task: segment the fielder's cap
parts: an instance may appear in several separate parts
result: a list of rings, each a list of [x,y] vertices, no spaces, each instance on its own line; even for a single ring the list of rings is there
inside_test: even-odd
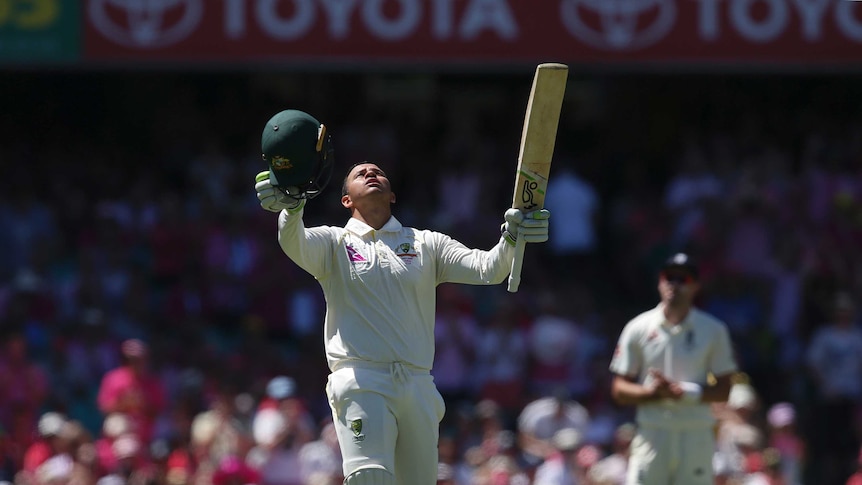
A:
[[[325,129],[319,121],[305,112],[290,109],[279,112],[268,121],[262,133],[261,145],[263,158],[269,164],[271,176],[274,180],[274,185],[281,187],[300,186],[312,180],[323,138],[325,134]]]
[[[661,268],[661,271],[674,270],[682,270],[696,279],[699,275],[698,267],[689,255],[685,253],[680,252],[672,255],[664,262]]]
[[[296,387],[295,381],[291,378],[286,376],[278,376],[269,381],[266,388],[266,393],[270,398],[278,400],[289,398],[295,395]]]

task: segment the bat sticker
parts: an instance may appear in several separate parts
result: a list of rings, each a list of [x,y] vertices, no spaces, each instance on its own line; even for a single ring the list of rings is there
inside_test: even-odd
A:
[[[543,178],[536,174],[521,170],[520,173],[525,178],[520,193],[520,197],[521,201],[524,205],[522,209],[528,211],[534,209],[539,205],[534,202],[534,193],[538,193],[544,196],[544,190],[539,188],[539,182],[536,180]]]

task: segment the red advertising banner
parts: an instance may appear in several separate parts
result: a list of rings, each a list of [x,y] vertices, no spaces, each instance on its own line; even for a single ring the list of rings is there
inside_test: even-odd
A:
[[[405,63],[458,64],[523,62],[614,63],[619,62],[776,65],[862,65],[862,1],[850,0],[84,0],[85,23],[84,54],[85,61],[130,61],[226,63],[295,62],[400,62]]]

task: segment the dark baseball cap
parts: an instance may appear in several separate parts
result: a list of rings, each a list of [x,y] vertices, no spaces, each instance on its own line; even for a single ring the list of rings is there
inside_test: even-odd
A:
[[[318,160],[318,153],[320,149],[318,145],[321,123],[309,114],[298,110],[289,109],[277,113],[267,122],[262,134],[261,145],[263,158],[269,165],[271,175],[275,180],[275,185],[282,187],[301,186],[313,178],[314,170]]]
[[[661,272],[674,271],[682,271],[694,278],[697,279],[699,275],[698,267],[688,254],[680,252],[672,255],[664,262],[661,268]]]

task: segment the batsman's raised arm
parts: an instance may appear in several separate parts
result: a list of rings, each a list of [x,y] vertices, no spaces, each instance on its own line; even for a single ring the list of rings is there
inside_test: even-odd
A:
[[[504,221],[501,227],[501,236],[497,244],[488,251],[468,248],[461,243],[443,234],[433,233],[439,266],[437,280],[438,284],[448,282],[468,284],[498,284],[504,281],[510,272],[516,241],[519,236],[523,237],[525,242],[534,243],[547,241],[550,212],[546,210],[533,211],[525,214],[517,209],[508,209],[504,215]]]

